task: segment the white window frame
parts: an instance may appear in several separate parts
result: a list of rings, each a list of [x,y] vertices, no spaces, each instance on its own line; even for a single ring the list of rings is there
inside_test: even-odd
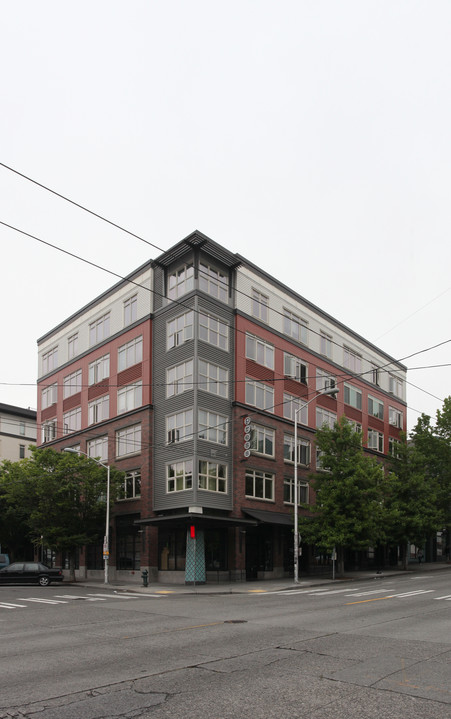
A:
[[[228,303],[229,281],[227,275],[215,267],[203,262],[199,262],[199,271],[198,275],[199,283],[199,289],[216,298],[223,302]]]
[[[96,424],[103,421],[109,419],[109,394],[106,394],[88,403],[88,425]]]
[[[82,371],[83,370],[79,369],[74,372],[68,375],[63,378],[63,398],[65,399],[78,393],[81,392],[82,386]]]
[[[401,440],[389,436],[388,443],[389,441],[389,455],[395,458],[399,458],[399,449],[401,444]]]
[[[256,454],[264,456],[275,457],[275,429],[256,424],[251,424],[251,431],[250,448],[253,454]]]
[[[134,338],[120,347],[118,349],[118,372],[122,371],[141,362],[142,362],[143,352],[143,338],[142,335]]]
[[[320,329],[320,354],[330,359],[332,358],[332,343],[333,339],[331,335]]]
[[[274,387],[250,378],[246,378],[245,383],[245,400],[247,404],[269,412],[274,413]]]
[[[307,426],[308,424],[308,403],[301,398],[284,392],[283,397],[283,415],[285,418]]]
[[[77,407],[63,414],[63,433],[67,434],[81,430],[81,407]]]
[[[348,369],[353,373],[361,373],[362,369],[362,356],[354,350],[349,347],[343,346],[343,366]]]
[[[44,375],[56,369],[58,365],[58,345],[42,354],[42,374]]]
[[[207,441],[224,446],[228,445],[228,417],[214,412],[200,408],[198,411],[198,438]]]
[[[384,404],[381,400],[374,397],[368,395],[368,415],[379,419],[383,421],[384,419]]]
[[[117,395],[117,413],[120,414],[130,411],[142,406],[142,380],[118,388]]]
[[[403,380],[395,375],[389,373],[389,393],[401,398],[403,397]]]
[[[368,445],[367,443],[368,448],[374,450],[378,452],[383,453],[384,449],[384,434],[377,430],[369,428],[368,431]]]
[[[246,358],[250,359],[259,364],[273,370],[274,368],[274,345],[256,336],[246,332]]]
[[[124,326],[128,326],[137,320],[138,295],[135,294],[123,301],[123,308]]]
[[[68,359],[74,358],[78,353],[78,342],[79,336],[77,332],[68,337],[67,343],[68,353]]]
[[[194,414],[192,408],[188,408],[166,416],[166,432],[167,444],[172,444],[194,439],[193,438],[194,426]]]
[[[227,322],[216,316],[199,310],[199,339],[228,352],[229,350],[229,326]]]
[[[228,464],[199,459],[198,466],[198,489],[204,491],[214,492],[223,494],[227,492],[227,465]]]
[[[57,421],[55,417],[54,419],[48,420],[42,423],[41,428],[41,434],[42,444],[56,439],[57,435]]]
[[[344,403],[359,410],[362,410],[362,391],[356,387],[348,383],[344,383],[343,388],[343,393]]]
[[[403,427],[403,413],[399,409],[389,406],[389,424],[400,429],[404,428]]]
[[[122,457],[141,452],[141,424],[139,423],[116,430],[116,457]]]
[[[377,386],[379,386],[379,367],[373,363],[370,363],[370,379],[371,383]]]
[[[124,483],[123,487],[124,495],[121,499],[121,501],[136,499],[141,497],[141,472],[138,468],[138,470],[130,470],[125,473]]]
[[[319,428],[323,427],[325,425],[331,429],[333,429],[335,424],[337,420],[337,414],[326,409],[322,407],[316,406],[316,427]]]
[[[87,453],[89,457],[97,458],[103,461],[108,461],[108,435],[104,435],[93,439],[87,442]]]
[[[294,478],[288,478],[284,477],[284,504],[289,505],[294,505]],[[297,501],[299,506],[303,504],[309,504],[309,483],[298,479],[298,484]],[[288,491],[288,498],[286,498],[286,491]]]
[[[166,493],[173,493],[183,491],[188,491],[193,489],[193,460],[185,460],[183,461],[168,463],[166,466]],[[173,475],[170,474],[173,468]]]
[[[298,464],[306,467],[310,466],[311,458],[311,442],[307,439],[297,437],[298,450],[297,452]],[[284,461],[288,463],[294,464],[295,458],[295,453],[294,436],[289,434],[284,434],[284,442],[283,447]]]
[[[283,322],[283,330],[286,335],[307,346],[308,344],[308,322],[297,315],[285,307],[283,313],[284,317]]]
[[[169,350],[184,343],[189,340],[193,339],[194,325],[194,312],[191,310],[171,319],[167,321],[166,325],[167,339],[167,349]]]
[[[52,384],[42,388],[41,397],[41,410],[45,409],[57,403],[58,389],[57,383]]]
[[[215,364],[199,358],[198,363],[198,389],[202,390],[221,397],[228,398],[229,389],[228,380],[229,375],[228,370]]]
[[[275,484],[275,474],[261,470],[246,469],[245,476],[245,496],[250,498],[274,502]],[[247,479],[252,480],[253,489],[251,494],[248,492]],[[260,496],[256,487],[257,480],[261,480],[261,485],[262,491]],[[266,492],[268,487],[270,488],[270,493]]]
[[[97,344],[110,336],[110,312],[106,313],[89,324],[89,343],[90,347],[91,347]]]
[[[336,388],[336,377],[321,368],[317,368],[316,373],[316,390],[319,392],[332,388]]]
[[[259,290],[252,288],[251,295],[251,314],[255,317],[268,324],[269,310],[269,297],[265,295]]]
[[[308,365],[306,361],[300,358],[284,352],[284,375],[297,381],[303,384],[308,384]]]
[[[109,354],[106,354],[89,363],[89,368],[88,381],[89,387],[100,382],[109,377],[110,358]]]
[[[194,289],[194,267],[192,263],[188,263],[169,273],[167,279],[167,297],[171,300],[175,300],[186,294]]]
[[[193,360],[191,359],[166,369],[166,394],[167,398],[178,395],[193,389]]]

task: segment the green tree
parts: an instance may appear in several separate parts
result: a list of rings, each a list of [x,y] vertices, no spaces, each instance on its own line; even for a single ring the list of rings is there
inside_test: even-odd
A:
[[[336,547],[338,562],[338,574],[344,574],[344,549],[363,549],[385,541],[383,499],[384,467],[374,458],[364,455],[361,434],[355,431],[348,421],[342,416],[332,429],[325,427],[319,429],[316,436],[316,445],[321,453],[320,458],[322,471],[312,476],[311,484],[316,494],[315,504],[303,507],[311,513],[300,518],[300,530],[304,540],[328,551]]]
[[[27,527],[29,540],[39,544],[42,536],[49,549],[63,551],[69,554],[71,571],[76,548],[97,541],[104,535],[106,510],[106,469],[86,457],[48,449],[33,448],[31,458],[13,462],[4,461],[0,473],[0,494],[5,515],[21,517],[23,527]],[[110,474],[110,493],[111,503],[118,495],[123,474],[111,467]]]

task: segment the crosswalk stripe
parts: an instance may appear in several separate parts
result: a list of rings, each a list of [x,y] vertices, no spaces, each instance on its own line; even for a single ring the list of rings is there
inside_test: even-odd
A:
[[[345,596],[354,597],[367,596],[373,594],[383,593],[387,593],[392,591],[393,590],[388,588],[386,589],[381,589],[373,590],[362,592],[357,593],[353,592],[349,594]]]
[[[122,599],[135,599],[140,598],[134,595],[122,594],[110,593],[112,594],[98,593],[88,593],[88,596],[97,597],[113,598]]]
[[[451,599],[451,595],[446,595],[439,597],[435,597],[434,600],[446,600],[450,601]]]
[[[26,605],[16,604],[1,602],[0,604],[0,608],[10,609],[21,608],[26,608]]]
[[[38,603],[49,604],[53,605],[58,604],[63,604],[68,602],[64,601],[54,600],[39,598],[19,598],[19,601],[33,602]]]
[[[399,598],[403,598],[417,596],[421,594],[424,594],[436,591],[437,590],[430,589],[432,590],[419,590],[403,593],[401,593],[393,595],[394,597]]]

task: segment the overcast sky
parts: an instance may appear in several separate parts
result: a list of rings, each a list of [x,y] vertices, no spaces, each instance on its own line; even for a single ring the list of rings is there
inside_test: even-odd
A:
[[[132,231],[165,250],[196,229],[253,262],[398,359],[440,343],[448,343],[407,360],[410,429],[421,411],[433,416],[450,392],[450,367],[415,369],[450,363],[451,228],[451,3],[447,0],[374,0],[256,0],[88,1],[19,0],[2,3],[0,161]],[[116,278],[2,226],[0,402],[36,408],[37,338],[113,284]],[[160,252],[92,217],[0,166],[0,220],[124,276]]]

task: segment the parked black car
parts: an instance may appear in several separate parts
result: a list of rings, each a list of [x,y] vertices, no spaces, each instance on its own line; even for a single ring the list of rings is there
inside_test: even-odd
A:
[[[43,564],[38,562],[15,562],[0,570],[0,584],[5,583],[18,583],[22,584],[29,583],[37,583],[42,586],[47,586],[52,582],[59,582],[63,581],[63,574],[61,569],[50,568]]]

